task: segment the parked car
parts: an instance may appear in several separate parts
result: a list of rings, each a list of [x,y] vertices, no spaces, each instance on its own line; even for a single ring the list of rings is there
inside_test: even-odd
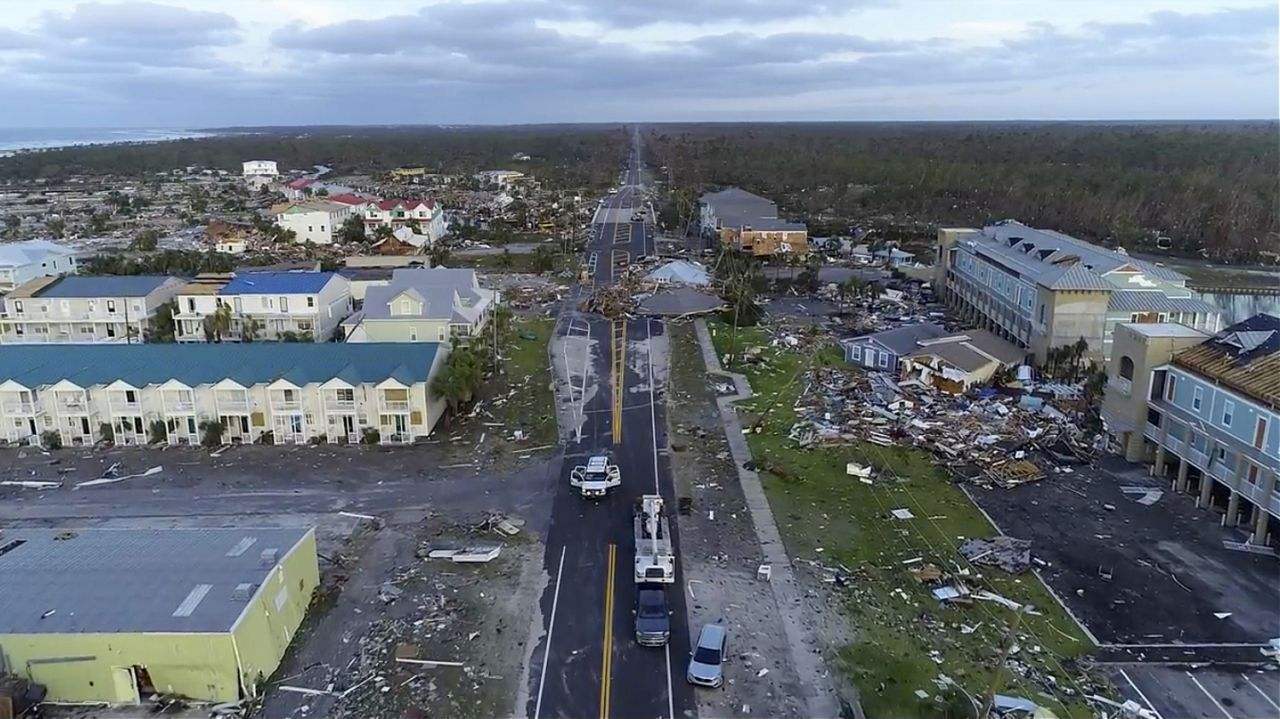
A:
[[[660,585],[642,584],[637,586],[635,609],[635,634],[637,643],[644,646],[662,646],[666,644],[670,634],[670,613],[665,589]]]
[[[722,668],[725,658],[725,650],[728,632],[722,624],[712,623],[703,626],[693,650],[690,655],[690,660],[687,672],[687,681],[695,685],[716,688],[721,686],[724,680]]]

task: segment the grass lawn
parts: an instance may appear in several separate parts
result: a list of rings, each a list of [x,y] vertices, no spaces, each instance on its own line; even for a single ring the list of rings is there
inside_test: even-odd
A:
[[[488,384],[485,394],[486,398],[507,398],[501,406],[489,407],[499,421],[504,422],[506,435],[516,428],[522,429],[530,438],[514,447],[524,446],[528,447],[552,444],[557,441],[557,429],[554,414],[554,397],[548,369],[548,345],[555,327],[555,319],[546,317],[514,318],[509,338],[502,348],[504,372]]]
[[[547,353],[555,322],[553,318],[535,317],[515,317],[501,346],[503,372],[486,380],[478,392],[479,410],[472,416],[473,406],[464,407],[459,416],[447,415],[441,426],[440,440],[448,463],[465,463],[477,460],[477,453],[490,454],[501,463],[530,448],[556,444],[558,432],[554,415],[554,394],[550,384]],[[517,429],[524,433],[525,440],[514,440],[512,436]]]
[[[739,330],[738,347],[765,346],[763,363],[733,369],[746,373],[758,397],[739,405],[745,425],[750,426],[774,397],[779,397],[759,433],[748,437],[773,511],[790,554],[800,565],[811,560],[848,569],[852,578],[840,596],[857,638],[840,652],[838,666],[858,687],[868,717],[934,717],[946,714],[931,698],[943,694],[934,681],[943,674],[977,697],[984,695],[1014,612],[995,603],[976,601],[971,606],[939,604],[907,569],[930,561],[946,571],[957,571],[964,561],[955,550],[964,538],[994,536],[996,532],[970,500],[923,451],[863,444],[803,450],[786,438],[795,418],[794,405],[805,379],[788,384],[807,359],[799,351],[767,347],[767,337],[758,329]],[[984,589],[1035,608],[1039,615],[1023,616],[1012,661],[1030,668],[1030,677],[1054,676],[1058,689],[1014,672],[1004,671],[998,693],[1026,697],[1064,716],[1093,716],[1078,694],[1097,690],[1080,682],[1073,661],[1094,648],[1031,572],[1017,577],[984,566],[980,579],[967,582],[972,589]],[[875,483],[871,487],[845,474],[849,460],[876,467]],[[729,326],[710,322],[717,350],[722,358],[729,346]],[[818,354],[818,362],[840,364],[839,353],[830,348]],[[888,512],[902,507],[911,511],[915,519],[895,520]],[[927,691],[931,699],[921,700],[915,691]],[[923,562],[903,565],[918,556]]]

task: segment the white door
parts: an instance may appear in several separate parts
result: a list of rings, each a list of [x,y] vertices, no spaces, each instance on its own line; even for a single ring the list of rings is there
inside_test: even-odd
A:
[[[863,353],[864,365],[867,367],[875,367],[876,350],[869,348],[865,348]]]

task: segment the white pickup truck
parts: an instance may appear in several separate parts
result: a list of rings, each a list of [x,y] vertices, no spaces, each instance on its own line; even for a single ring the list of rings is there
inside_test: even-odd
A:
[[[572,468],[570,476],[570,484],[581,492],[582,496],[588,498],[601,498],[605,496],[610,488],[620,486],[621,482],[620,470],[617,465],[611,464],[608,457],[604,455],[598,455],[589,458],[587,465],[579,465]]]

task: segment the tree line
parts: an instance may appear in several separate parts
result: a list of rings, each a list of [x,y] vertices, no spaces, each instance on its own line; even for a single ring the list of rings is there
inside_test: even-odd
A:
[[[0,159],[0,180],[63,179],[77,174],[134,176],[192,166],[241,172],[243,160],[275,159],[282,172],[325,165],[341,173],[378,173],[405,166],[423,166],[431,172],[468,174],[487,169],[514,169],[533,173],[542,180],[560,187],[602,188],[611,184],[626,153],[627,137],[620,125],[566,125],[556,126],[464,127],[414,126],[388,127],[232,128],[225,135],[153,143],[83,146],[17,154]],[[517,153],[530,156],[528,160],[513,160]]]
[[[775,200],[785,214],[807,221],[816,231],[837,232],[887,217],[934,226],[975,225],[1008,217],[1107,244],[1233,262],[1276,262],[1280,246],[1280,163],[1276,122],[1209,122],[1203,123],[829,123],[652,126],[646,134],[651,161],[663,166],[674,198],[668,209],[671,220],[688,212],[691,199],[711,187],[735,185]]]

